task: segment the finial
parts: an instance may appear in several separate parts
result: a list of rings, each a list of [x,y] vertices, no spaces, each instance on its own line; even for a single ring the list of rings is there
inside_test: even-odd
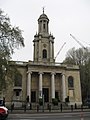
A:
[[[44,8],[46,7],[43,7],[43,15],[44,13]]]

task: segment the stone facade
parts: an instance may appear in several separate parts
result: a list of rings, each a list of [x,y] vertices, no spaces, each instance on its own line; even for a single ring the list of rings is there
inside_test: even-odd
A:
[[[33,56],[33,61],[24,62],[14,61],[10,61],[10,66],[11,68],[16,67],[19,72],[19,74],[14,75],[11,79],[7,77],[7,81],[11,81],[11,83],[7,82],[8,84],[7,90],[5,93],[5,97],[7,102],[18,101],[20,102],[28,100],[29,103],[36,103],[40,101],[38,100],[44,98],[45,103],[52,102],[52,98],[53,99],[57,98],[59,101],[64,102],[69,96],[69,104],[76,104],[74,103],[80,104],[82,103],[81,94],[81,88],[80,81],[79,68],[78,66],[61,64],[55,62],[54,53],[54,39],[53,35],[49,34],[49,20],[47,16],[43,10],[43,14],[41,15],[40,16],[38,20],[38,32],[34,37],[33,43],[34,47]]]

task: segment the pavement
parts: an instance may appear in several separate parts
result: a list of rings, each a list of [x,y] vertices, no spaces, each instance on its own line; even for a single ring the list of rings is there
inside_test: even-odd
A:
[[[60,112],[60,111],[57,113],[54,112],[56,111],[47,112],[49,111],[41,112],[41,111],[37,113],[38,112],[31,111],[33,112],[29,111],[24,112],[22,111],[18,111],[21,113],[18,113],[14,111],[13,112],[9,114],[8,119],[9,120],[90,120],[90,112],[81,112],[77,111],[73,112],[75,111],[72,112],[68,111],[64,112],[66,111]]]

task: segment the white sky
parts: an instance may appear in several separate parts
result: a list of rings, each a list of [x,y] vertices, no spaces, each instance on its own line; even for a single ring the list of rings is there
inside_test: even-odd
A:
[[[55,56],[65,42],[66,42],[66,44],[61,51],[57,57],[56,61],[58,62],[62,62],[65,58],[66,53],[69,49],[73,47],[77,48],[81,47],[70,35],[70,34],[74,35],[77,39],[78,40],[86,47],[86,46],[90,47],[88,44],[90,44],[90,0],[0,0],[0,8],[6,13],[7,13],[10,18],[12,26],[19,26],[19,28],[23,30],[23,35],[25,43],[25,47],[18,50],[15,50],[15,54],[12,57],[13,60],[24,61],[33,60],[33,42],[34,36],[38,30],[38,23],[37,21],[39,17],[42,13],[42,7],[45,6],[45,15],[46,13],[50,21],[49,24],[49,32],[51,32],[55,38],[54,42]]]

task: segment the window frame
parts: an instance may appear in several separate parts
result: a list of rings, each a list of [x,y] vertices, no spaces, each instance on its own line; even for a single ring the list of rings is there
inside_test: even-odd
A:
[[[74,89],[74,80],[73,76],[69,76],[68,79],[68,88],[70,89]]]
[[[43,49],[43,59],[46,59],[47,57],[47,50],[45,49]]]
[[[17,87],[22,87],[22,75],[18,73],[19,74],[15,74],[14,79],[14,86]]]

